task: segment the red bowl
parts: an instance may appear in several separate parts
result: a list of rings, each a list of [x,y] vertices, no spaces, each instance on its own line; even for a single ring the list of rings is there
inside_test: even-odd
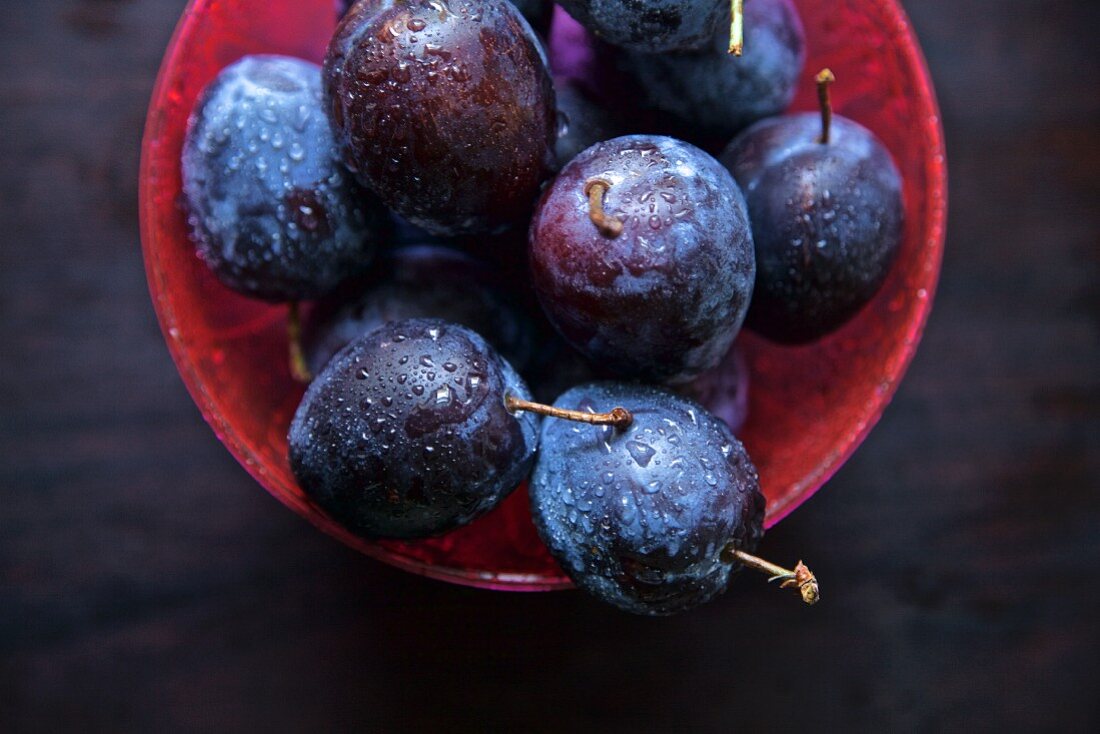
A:
[[[326,532],[369,555],[410,571],[457,583],[508,590],[543,590],[567,587],[569,583],[540,542],[528,515],[526,493],[522,488],[489,515],[444,537],[418,542],[367,542],[341,529],[300,491],[286,463],[286,430],[303,390],[289,377],[285,356],[285,309],[243,298],[223,287],[195,256],[179,201],[181,187],[179,159],[187,118],[198,94],[219,70],[246,53],[282,53],[320,62],[334,25],[333,0],[190,0],[168,48],[148,111],[140,176],[141,233],[151,295],[173,359],[207,422],[242,465],[274,496]],[[814,109],[813,71],[828,65],[839,77],[833,91],[836,110],[874,130],[892,152],[904,177],[907,218],[903,250],[882,291],[852,322],[817,344],[796,348],[775,346],[748,333],[740,339],[751,369],[750,414],[740,435],[758,467],[768,504],[767,526],[775,524],[815,493],[859,445],[886,407],[915,351],[928,315],[941,263],[946,212],[946,170],[942,129],[929,73],[906,16],[896,0],[797,0],[808,34],[808,61],[794,109]],[[568,42],[571,23],[556,23],[555,43]]]

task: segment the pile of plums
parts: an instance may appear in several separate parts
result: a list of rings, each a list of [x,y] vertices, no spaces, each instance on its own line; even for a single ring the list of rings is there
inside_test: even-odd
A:
[[[765,570],[813,603],[817,582],[801,562],[789,571],[752,556],[762,536],[765,505],[756,470],[735,434],[746,414],[747,369],[734,344],[742,323],[773,341],[795,345],[818,339],[847,322],[880,289],[899,247],[903,212],[900,176],[883,144],[860,124],[831,113],[828,70],[817,75],[821,113],[785,115],[804,62],[804,28],[788,0],[733,0],[561,0],[591,36],[593,68],[580,77],[553,78],[544,42],[553,6],[540,0],[363,0],[347,3],[322,67],[283,56],[248,56],[225,68],[204,91],[192,116],[182,157],[183,191],[197,253],[225,285],[247,296],[289,304],[290,368],[309,384],[289,430],[289,462],[302,489],[337,522],[365,538],[420,538],[445,533],[486,513],[526,479],[534,522],[551,553],[576,585],[629,612],[670,615],[714,598],[743,565]],[[302,324],[296,304],[314,300]]]

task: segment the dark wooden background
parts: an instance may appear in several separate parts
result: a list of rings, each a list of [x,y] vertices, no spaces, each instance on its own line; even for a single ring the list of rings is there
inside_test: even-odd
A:
[[[219,444],[190,401],[167,355],[149,303],[139,249],[136,184],[140,133],[155,70],[184,0],[10,0],[0,10],[0,430],[0,731],[336,731],[355,730],[656,731],[811,730],[871,731],[1100,730],[1100,214],[1100,7],[1092,0],[911,0],[908,5],[941,93],[951,167],[951,216],[942,284],[924,343],[892,406],[865,445],[821,493],[770,535],[770,551],[778,558],[808,557],[824,583],[825,602],[810,610],[750,579],[722,599],[687,616],[657,622],[616,613],[576,593],[516,595],[458,588],[396,572],[332,542],[262,492]]]

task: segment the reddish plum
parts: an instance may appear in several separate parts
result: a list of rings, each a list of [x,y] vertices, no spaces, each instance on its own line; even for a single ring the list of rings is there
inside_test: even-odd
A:
[[[720,164],[698,148],[671,138],[656,136],[625,136],[594,145],[569,162],[541,198],[530,228],[531,266],[534,288],[547,317],[564,338],[596,364],[621,375],[654,381],[683,382],[720,362],[738,332],[750,300],[755,269],[752,240],[744,200],[736,183]]]
[[[526,220],[542,183],[553,163],[553,146],[557,129],[553,90],[543,51],[529,25],[507,0],[452,0],[446,4],[430,0],[383,0],[355,4],[340,24],[329,46],[325,62],[325,91],[333,127],[348,164],[366,186],[409,222],[439,236],[496,231]]]
[[[605,382],[581,385],[560,396],[554,407],[596,413],[622,407],[633,417],[625,431],[603,425],[587,426],[547,417],[542,424],[539,456],[529,488],[533,518],[542,538],[563,569],[580,588],[628,612],[650,615],[666,615],[690,609],[725,591],[732,573],[741,568],[731,551],[753,552],[763,535],[765,505],[756,470],[743,447],[726,425],[693,401],[655,387]]]

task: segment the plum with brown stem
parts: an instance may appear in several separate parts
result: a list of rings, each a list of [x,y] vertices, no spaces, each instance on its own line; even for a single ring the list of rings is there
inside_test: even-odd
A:
[[[747,212],[740,190],[723,166],[698,148],[672,138],[642,135],[621,137],[595,145],[572,159],[543,194],[530,227],[530,257],[533,287],[549,320],[568,342],[596,364],[621,375],[651,381],[684,382],[719,363],[738,332],[751,297],[755,265]]]
[[[745,450],[726,425],[695,402],[659,388],[610,382],[581,385],[564,393],[544,415],[593,418],[588,426],[547,417],[541,427],[539,456],[529,489],[533,519],[544,542],[566,573],[583,590],[626,611],[648,615],[666,615],[688,610],[725,591],[733,573],[743,565],[763,570],[785,586],[796,586],[807,603],[815,603],[819,596],[816,579],[801,562],[791,571],[752,556],[762,536],[765,504],[755,469]]]
[[[833,114],[829,89],[835,78],[827,68],[817,76],[821,113],[803,113],[761,121],[733,140],[720,158],[745,190],[754,234],[757,265],[756,285],[747,323],[749,327],[772,340],[784,343],[806,343],[832,332],[851,319],[881,288],[901,246],[904,211],[902,179],[888,150],[870,130],[847,118]]]

